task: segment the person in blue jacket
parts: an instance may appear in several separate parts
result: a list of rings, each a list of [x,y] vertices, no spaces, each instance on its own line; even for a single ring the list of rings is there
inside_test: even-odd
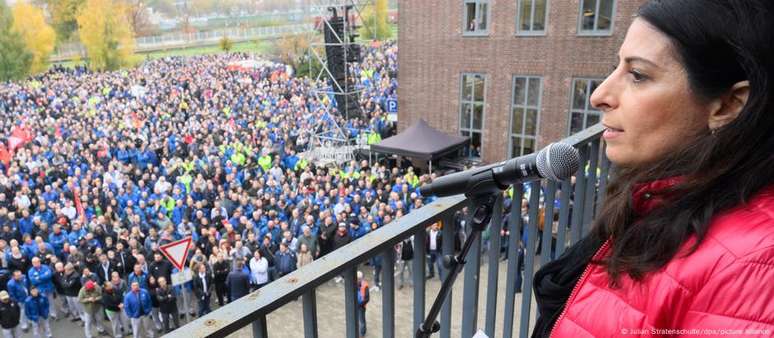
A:
[[[124,297],[124,310],[127,316],[130,320],[133,332],[133,337],[139,337],[142,326],[145,330],[148,338],[153,338],[154,336],[153,324],[150,315],[151,315],[152,305],[150,295],[146,289],[140,288],[139,282],[131,282],[131,289]]]
[[[37,287],[31,285],[30,290],[30,294],[26,299],[24,303],[24,309],[25,315],[28,319],[32,327],[33,337],[37,338],[41,337],[40,332],[42,328],[48,338],[52,337],[49,321],[49,314],[50,304],[48,298],[40,293]]]
[[[7,283],[6,288],[12,300],[19,304],[23,306],[25,301],[28,296],[28,283],[26,278],[20,270],[14,270],[12,277]],[[21,320],[21,329],[26,332],[28,329],[28,321],[26,316],[22,313]]]
[[[34,257],[32,260],[32,267],[28,272],[28,278],[31,286],[36,287],[43,296],[46,297],[49,303],[54,304],[54,294],[53,273],[51,269],[48,265],[41,264],[41,261],[39,257]],[[58,318],[55,307],[51,316],[55,320],[59,319]]]

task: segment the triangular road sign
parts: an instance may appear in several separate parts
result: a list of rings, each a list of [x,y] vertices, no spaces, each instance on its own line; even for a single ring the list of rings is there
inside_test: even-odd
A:
[[[183,239],[160,246],[159,248],[161,252],[179,271],[183,271],[183,268],[187,259],[188,252],[192,244],[192,237],[188,237]]]

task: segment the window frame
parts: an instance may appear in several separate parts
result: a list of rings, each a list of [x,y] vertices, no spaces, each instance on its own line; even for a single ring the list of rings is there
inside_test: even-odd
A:
[[[610,19],[610,27],[606,30],[601,30],[597,28],[599,17],[599,10],[601,2],[607,0],[579,0],[579,6],[577,28],[577,35],[582,36],[612,36],[615,28],[615,18],[617,10],[617,0],[612,0],[612,11]],[[583,9],[585,1],[595,1],[595,11],[594,28],[590,30],[583,30]]]
[[[463,151],[465,158],[480,159],[484,157],[484,132],[486,129],[486,106],[488,74],[480,72],[461,72],[460,77],[459,106],[459,111],[457,124],[458,130],[460,135],[470,138],[466,146],[467,147],[472,143],[472,133],[480,133],[480,150],[478,158]],[[482,95],[483,101],[475,101],[475,92],[472,92],[471,100],[466,100],[464,96],[467,76],[480,76],[483,80],[483,91]],[[474,108],[476,104],[480,104],[482,107],[481,122],[481,129],[474,129]],[[463,112],[463,108],[466,104],[470,104],[471,109],[464,113],[469,114],[469,122],[466,128],[461,128]],[[474,85],[472,89],[476,89]]]
[[[599,81],[599,86],[604,82],[605,78],[585,77],[573,77],[570,84],[569,107],[568,111],[569,111],[567,127],[567,135],[570,136],[574,134],[572,131],[572,118],[574,112],[579,112],[583,114],[583,130],[591,126],[587,124],[589,113],[593,113],[598,116],[600,121],[602,117],[602,111],[597,109],[592,108],[590,100],[593,93],[590,89],[592,81]],[[575,85],[576,81],[585,81],[587,93],[586,94],[584,109],[580,110],[574,108],[575,94]]]
[[[463,0],[462,3],[463,7],[462,14],[462,37],[472,37],[489,36],[491,29],[492,22],[491,18],[491,14],[492,0]],[[485,30],[479,30],[469,31],[467,27],[468,25],[467,19],[468,15],[467,10],[467,5],[472,3],[476,5],[475,6],[476,20],[480,19],[480,14],[479,8],[480,4],[486,4],[487,6],[486,15],[487,21],[487,26]]]
[[[542,100],[544,88],[543,77],[534,75],[513,75],[511,83],[511,97],[509,113],[510,122],[508,132],[508,149],[509,158],[525,155],[523,153],[524,149],[523,142],[520,146],[520,154],[513,154],[513,144],[514,138],[518,137],[522,139],[532,139],[534,142],[534,148],[533,152],[537,150],[538,146],[538,137],[540,133],[540,125],[542,106]],[[535,135],[528,135],[525,133],[526,117],[526,109],[533,109],[537,110],[535,125]],[[516,95],[515,86],[516,80],[521,78],[525,79],[525,91],[524,102],[519,105],[514,103]],[[536,105],[532,106],[528,104],[530,91],[529,82],[532,79],[537,79],[539,84],[538,96]],[[522,125],[520,133],[513,133],[514,114],[514,110],[519,108],[523,109],[522,118]]]
[[[549,14],[550,8],[550,0],[516,0],[517,9],[516,13],[516,17],[515,36],[546,36],[548,29]],[[530,20],[530,27],[534,26],[535,18],[535,3],[538,1],[545,1],[544,26],[543,30],[521,30],[521,19],[522,3],[525,1],[530,1],[532,5],[531,7]]]

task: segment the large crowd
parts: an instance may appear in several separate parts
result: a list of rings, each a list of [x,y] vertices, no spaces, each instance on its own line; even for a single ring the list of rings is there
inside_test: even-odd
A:
[[[8,136],[0,145],[0,287],[0,319],[5,337],[15,337],[31,328],[35,336],[51,336],[49,319],[82,322],[86,338],[95,332],[118,337],[128,334],[151,336],[178,327],[181,314],[203,315],[211,311],[211,304],[224,305],[380,227],[428,202],[417,190],[424,178],[410,168],[356,160],[337,166],[320,166],[300,155],[309,150],[314,133],[338,123],[349,137],[373,136],[386,137],[395,131],[384,106],[397,95],[397,47],[394,43],[374,44],[364,50],[363,62],[352,70],[361,88],[362,117],[345,121],[335,109],[326,109],[335,97],[311,95],[312,89],[324,85],[306,77],[296,77],[285,65],[267,62],[250,69],[232,69],[226,65],[254,58],[244,53],[149,60],[132,69],[94,73],[82,67],[70,68],[57,67],[25,81],[0,84],[0,134]],[[172,275],[180,272],[160,254],[158,246],[190,236],[195,243],[188,258],[193,280],[172,286]],[[365,304],[368,298],[364,280],[357,297]],[[376,258],[370,263],[378,269],[381,263]]]

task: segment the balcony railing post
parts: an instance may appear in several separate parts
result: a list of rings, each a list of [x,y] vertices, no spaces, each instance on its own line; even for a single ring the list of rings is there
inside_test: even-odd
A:
[[[317,338],[318,336],[317,314],[316,301],[316,289],[312,289],[302,296],[303,306],[304,330],[304,334],[305,338]]]
[[[529,336],[531,307],[532,283],[532,278],[534,270],[535,249],[535,245],[537,238],[537,226],[539,222],[539,207],[541,188],[541,181],[535,181],[530,183],[530,197],[528,211],[529,221],[527,227],[524,231],[527,231],[527,243],[525,243],[524,272],[524,284],[522,296],[521,313],[519,336],[525,338]]]
[[[425,296],[426,292],[425,287],[426,280],[425,275],[426,250],[425,243],[427,234],[425,229],[420,229],[415,233],[414,238],[413,274],[414,293],[413,298],[414,317],[413,324],[413,332],[416,332],[424,320],[425,312]]]
[[[268,329],[265,315],[260,315],[257,320],[252,323],[253,338],[268,338]]]
[[[382,256],[382,312],[383,332],[382,337],[387,338],[395,338],[395,296],[394,277],[395,255],[395,248],[388,248]]]
[[[485,323],[485,333],[490,337],[495,337],[495,328],[497,305],[498,281],[499,269],[500,247],[501,237],[500,232],[502,228],[503,212],[503,196],[501,193],[496,200],[492,218],[490,222],[489,229],[490,237],[488,251],[488,267],[487,296]]]
[[[345,305],[346,317],[346,328],[347,338],[355,338],[359,337],[357,316],[358,306],[356,292],[360,292],[357,289],[356,271],[357,267],[356,266],[345,271],[343,276],[344,278]]]
[[[442,252],[444,256],[449,255],[454,255],[454,243],[456,230],[456,226],[454,218],[454,214],[450,214],[443,219],[442,238]],[[443,304],[441,312],[441,323],[440,338],[450,338],[451,334],[452,308],[452,294],[453,290],[450,290]],[[442,278],[446,278],[450,271],[444,266],[443,271]]]
[[[477,236],[465,260],[463,298],[463,314],[461,332],[461,337],[473,337],[477,324],[480,269],[481,253],[481,236]],[[468,236],[472,235],[471,218],[476,206],[469,205],[468,210],[469,210],[468,217],[466,224],[466,232]]]
[[[541,266],[552,260],[554,252],[552,243],[553,241],[553,226],[554,204],[557,182],[550,180],[547,181],[546,192],[544,200],[544,222],[542,234],[541,255],[540,264]]]
[[[601,159],[599,183],[599,187],[596,201],[597,208],[599,208],[603,205],[610,171],[610,162],[605,153],[605,146],[603,145],[600,149]]]
[[[521,290],[522,281],[520,267],[518,264],[519,246],[520,237],[519,234],[523,224],[523,220],[521,216],[521,202],[523,198],[523,187],[520,183],[512,186],[513,190],[510,213],[508,219],[508,252],[505,307],[504,324],[502,337],[507,338],[512,338],[513,332],[513,325],[515,317],[515,298],[517,289]]]
[[[586,193],[585,197],[582,234],[585,235],[589,231],[593,216],[595,212],[595,203],[596,199],[595,197],[597,189],[597,169],[600,145],[600,139],[594,139],[591,143],[589,158],[589,165],[586,174]]]
[[[572,221],[570,233],[571,237],[571,245],[577,242],[581,237],[585,198],[586,174],[585,176],[586,165],[589,156],[588,145],[584,143],[579,149],[581,159],[580,166],[575,176],[576,179],[573,197],[572,216]]]
[[[572,193],[572,185],[569,179],[561,182],[559,219],[557,231],[557,241],[556,256],[557,258],[562,255],[566,247],[566,237],[569,223],[570,213],[570,197]]]

